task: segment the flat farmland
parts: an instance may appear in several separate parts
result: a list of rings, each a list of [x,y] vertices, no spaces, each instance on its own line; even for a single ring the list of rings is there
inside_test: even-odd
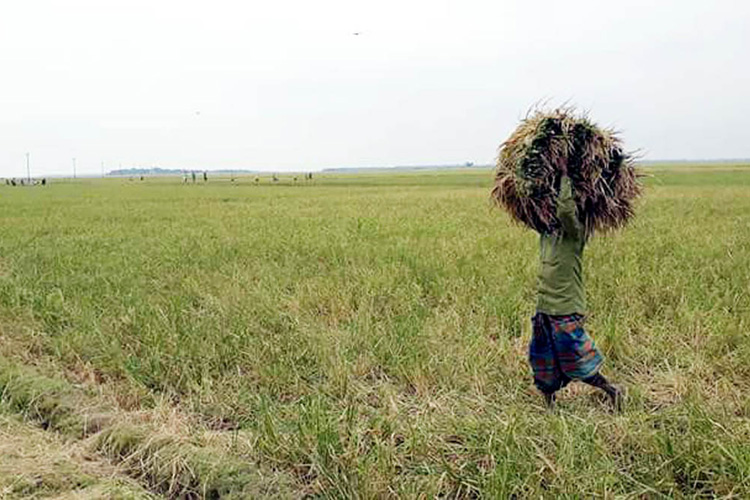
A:
[[[491,170],[315,175],[313,181],[244,177],[183,184],[181,178],[55,180],[45,187],[0,187],[0,435],[14,436],[12,448],[25,460],[0,460],[0,497],[85,496],[203,498],[262,497],[393,498],[688,497],[750,498],[750,165],[646,166],[646,189],[632,224],[622,232],[595,236],[585,250],[585,278],[590,311],[586,326],[607,358],[603,373],[628,390],[624,412],[614,416],[596,392],[576,384],[562,391],[557,411],[548,414],[532,384],[526,354],[534,305],[539,240],[535,234],[516,225],[490,204]],[[40,447],[51,450],[45,459],[36,459]]]

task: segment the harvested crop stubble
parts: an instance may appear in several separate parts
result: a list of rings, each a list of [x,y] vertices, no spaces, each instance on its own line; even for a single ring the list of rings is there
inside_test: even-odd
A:
[[[579,216],[589,237],[596,231],[607,231],[622,227],[634,214],[633,204],[642,189],[638,173],[633,164],[633,156],[624,151],[621,140],[613,130],[599,128],[584,114],[577,113],[571,108],[559,108],[552,111],[536,111],[525,119],[500,147],[492,196],[494,201],[508,210],[515,220],[541,233],[556,233],[561,225],[556,215],[556,201],[562,175],[570,176]]]

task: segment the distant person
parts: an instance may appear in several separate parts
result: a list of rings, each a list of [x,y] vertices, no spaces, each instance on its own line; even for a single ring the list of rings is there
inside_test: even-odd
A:
[[[205,183],[206,181],[207,183],[208,179],[207,171],[204,171],[203,174],[203,179]]]
[[[15,178],[12,178],[10,182],[13,187],[14,185],[14,188],[17,184]]]
[[[183,184],[187,183],[188,181],[188,175],[187,173],[183,173]]]
[[[192,171],[191,174],[192,178],[192,182],[195,183],[196,181],[196,175],[195,171]]]
[[[41,180],[41,184],[42,186],[46,186],[47,180],[46,182],[46,178],[42,178]]]
[[[140,181],[143,181],[144,180],[144,176],[142,174],[139,178]]]

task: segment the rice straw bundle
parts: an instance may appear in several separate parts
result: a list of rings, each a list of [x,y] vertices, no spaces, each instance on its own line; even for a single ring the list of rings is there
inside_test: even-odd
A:
[[[633,202],[640,194],[642,189],[632,156],[624,151],[621,141],[613,130],[599,128],[583,114],[576,114],[572,108],[559,108],[552,111],[537,111],[528,116],[501,146],[499,152],[492,198],[509,211],[513,219],[541,233],[556,233],[560,226],[556,213],[561,176],[566,175],[570,177],[579,217],[588,236],[597,231],[607,231],[622,227],[634,215]]]

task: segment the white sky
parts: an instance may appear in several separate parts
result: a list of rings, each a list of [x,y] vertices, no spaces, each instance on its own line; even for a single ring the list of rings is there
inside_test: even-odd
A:
[[[647,158],[750,158],[750,1],[679,0],[614,2],[579,0],[556,1],[324,0],[205,1],[139,0],[0,0],[0,176],[25,176],[25,152],[31,152],[32,175],[70,173],[76,156],[79,173],[99,173],[102,160],[107,168],[146,166],[169,168],[241,168],[271,170],[311,170],[329,166],[373,166],[491,162],[499,145],[533,103],[547,98],[553,105],[568,101],[589,110],[595,121],[621,129],[628,148],[643,148]]]

